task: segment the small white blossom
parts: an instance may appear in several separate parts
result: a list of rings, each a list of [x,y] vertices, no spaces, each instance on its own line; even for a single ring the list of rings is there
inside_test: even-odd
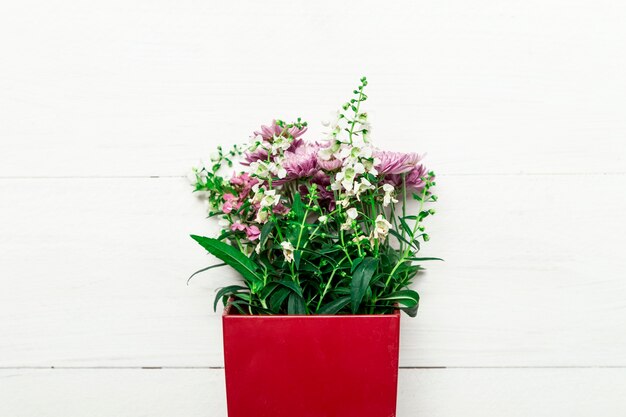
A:
[[[323,224],[327,222],[328,219],[327,216],[323,215],[318,218],[318,221]]]
[[[362,236],[354,237],[352,240],[353,242],[358,243],[364,240],[368,240],[368,237],[361,235]]]
[[[261,178],[266,178],[268,175],[270,171],[269,166],[265,163],[261,161],[255,161],[251,163],[250,162],[250,167],[252,174],[257,176]]]
[[[383,199],[383,206],[386,207],[392,202],[397,204],[398,200],[392,196],[393,191],[394,192],[395,188],[390,184],[385,184],[381,187],[385,193]]]
[[[372,233],[372,238],[377,239],[385,239],[388,234],[389,230],[392,226],[380,213],[375,220],[375,227]]]
[[[269,214],[267,210],[262,208],[260,208],[257,213],[256,218],[255,216],[255,221],[258,223],[264,224],[265,223],[268,221]]]
[[[346,211],[347,216],[351,219],[353,220],[357,218],[358,214],[357,209],[353,207]]]
[[[287,241],[283,242],[281,242],[281,248],[282,246],[284,256],[286,261],[290,263],[293,261],[294,257],[293,253],[295,249],[291,243]]]
[[[260,206],[263,208],[264,207],[268,207],[276,205],[280,202],[280,195],[276,195],[276,191],[274,190],[269,190],[264,192],[263,197],[260,202]]]
[[[360,194],[367,190],[374,189],[375,187],[365,178],[361,178],[361,179],[359,183],[355,182],[354,189],[354,193],[358,200],[360,201]]]
[[[273,154],[276,154],[286,150],[291,146],[291,142],[292,142],[289,138],[282,136],[278,136],[280,137],[275,138],[272,144],[271,149]]]

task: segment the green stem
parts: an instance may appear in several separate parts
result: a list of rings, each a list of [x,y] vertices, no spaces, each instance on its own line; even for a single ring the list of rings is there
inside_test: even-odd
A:
[[[401,257],[396,264],[390,273],[387,280],[385,284],[386,289],[389,285],[391,280],[395,272],[401,264],[405,262],[411,248],[411,244],[408,244]],[[427,188],[425,185],[422,195],[420,203],[420,207],[418,213],[418,219],[415,223],[412,232],[413,236],[418,228],[421,221],[421,217],[420,215],[422,211],[424,203],[427,190]],[[412,236],[409,243],[413,243],[414,239]]]

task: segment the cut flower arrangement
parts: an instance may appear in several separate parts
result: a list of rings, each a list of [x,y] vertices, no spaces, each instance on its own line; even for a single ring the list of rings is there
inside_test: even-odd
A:
[[[424,219],[435,212],[426,206],[438,198],[432,193],[434,174],[421,164],[422,155],[379,149],[370,140],[371,127],[362,106],[367,99],[365,92],[367,80],[363,77],[352,98],[345,103],[330,122],[325,123],[327,137],[317,141],[306,140],[307,124],[300,119],[292,123],[277,120],[253,133],[249,143],[226,150],[219,147],[208,166],[195,169],[195,191],[202,192],[209,204],[209,217],[218,217],[222,232],[215,238],[191,235],[199,244],[223,262],[197,272],[225,265],[232,267],[243,276],[243,285],[232,285],[219,289],[213,308],[221,300],[227,302],[242,315],[292,315],[389,314],[398,308],[415,317],[420,295],[409,286],[421,267],[418,263],[439,258],[418,257],[420,245],[430,239],[424,230]],[[407,213],[409,200],[417,200],[415,213]]]

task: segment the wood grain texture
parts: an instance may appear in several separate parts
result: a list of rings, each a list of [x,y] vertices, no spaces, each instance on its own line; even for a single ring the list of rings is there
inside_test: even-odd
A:
[[[623,387],[626,383],[626,369],[449,369],[411,370],[401,369],[399,374],[398,417],[426,416],[433,417],[456,417],[461,415],[527,417],[551,417],[556,416],[585,417],[595,415],[606,417],[622,417],[626,412],[626,398],[623,394]],[[223,370],[193,369],[166,369],[160,370],[116,369],[78,370],[57,369],[53,370],[0,370],[0,415],[15,417],[47,417],[88,415],[92,417],[168,417],[172,416],[201,417],[226,417],[226,409]]]
[[[220,315],[212,312],[214,289],[236,279],[232,271],[222,268],[196,277],[188,288],[184,283],[189,273],[215,262],[187,236],[191,233],[212,233],[212,222],[203,218],[204,206],[192,196],[190,187],[183,178],[159,179],[89,179],[1,180],[0,217],[11,220],[0,225],[2,263],[0,269],[0,346],[0,366],[222,366]],[[416,282],[423,299],[417,320],[402,319],[401,366],[626,366],[626,284],[623,278],[625,259],[614,254],[626,232],[626,195],[615,191],[626,188],[626,176],[443,176],[438,179],[440,201],[437,214],[429,221],[432,238],[422,254],[444,256],[446,263],[429,263],[429,270]]]
[[[218,145],[245,141],[252,130],[276,117],[291,119],[300,116],[311,122],[310,138],[320,138],[321,122],[344,101],[362,74],[370,78],[368,108],[376,144],[387,149],[429,152],[426,163],[438,173],[440,202],[430,227],[431,241],[423,255],[444,256],[446,263],[432,263],[416,285],[423,298],[417,320],[402,320],[401,366],[448,366],[456,369],[401,369],[398,416],[626,416],[623,388],[626,384],[626,262],[621,254],[626,233],[626,64],[626,3],[611,0],[445,1],[291,1],[103,0],[90,2],[27,0],[0,4],[0,416],[226,416],[222,370],[203,368],[222,366],[220,316],[212,311],[214,289],[237,279],[233,272],[222,268],[197,277],[188,288],[183,284],[189,274],[213,261],[186,235],[211,233],[216,229],[203,218],[204,207],[191,196],[183,175]],[[79,367],[75,369],[24,369],[53,366]],[[141,366],[192,368],[141,370]]]
[[[584,173],[625,172],[626,100],[626,54],[624,50],[626,3],[603,0],[429,2],[399,1],[392,5],[373,1],[320,1],[299,6],[285,0],[220,2],[108,0],[88,3],[33,0],[4,4],[0,16],[0,113],[0,177],[183,175],[187,167],[206,157],[217,144],[245,141],[254,129],[276,117],[290,119],[300,115],[312,122],[311,138],[319,137],[320,122],[346,100],[362,74],[370,77],[368,105],[378,146],[395,149],[411,142],[411,149],[430,153],[430,163],[441,173]],[[290,28],[266,22],[291,22]]]

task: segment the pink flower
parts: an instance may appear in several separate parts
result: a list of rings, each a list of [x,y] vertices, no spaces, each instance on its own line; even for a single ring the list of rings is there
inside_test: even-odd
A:
[[[343,162],[339,159],[332,158],[328,160],[325,160],[321,159],[318,155],[317,160],[317,162],[320,168],[321,168],[327,171],[334,171],[340,168],[343,164]]]
[[[290,209],[281,203],[278,203],[273,209],[273,213],[282,215],[287,214],[290,210]]]
[[[405,174],[405,180],[407,189],[419,190],[423,187],[425,183],[423,179],[427,174],[427,169],[421,164],[416,166],[412,170]],[[402,174],[391,174],[384,177],[383,182],[393,185],[395,187],[402,187],[403,183]]]
[[[412,170],[423,157],[415,153],[406,153],[389,151],[375,150],[373,155],[380,160],[375,166],[379,173],[384,174],[401,174]]]
[[[253,162],[260,161],[266,161],[268,158],[268,154],[267,150],[266,150],[261,147],[260,147],[255,150],[256,151],[250,152],[245,152],[244,156],[245,160],[241,162],[242,165],[247,166],[251,163]]]
[[[229,214],[234,208],[235,210],[235,204],[232,203],[234,202],[228,201],[224,203],[222,207],[222,211],[227,214]]]
[[[230,227],[232,231],[239,231],[248,230],[246,229],[248,228],[239,221],[235,221]]]
[[[251,241],[258,239],[261,233],[259,228],[257,226],[253,225],[245,228],[247,238]]]
[[[274,119],[271,124],[266,126],[267,125],[262,125],[260,131],[254,131],[253,134],[255,136],[261,136],[264,140],[269,141],[275,136],[279,136],[283,129],[276,122]]]
[[[235,186],[239,191],[239,195],[238,199],[243,200],[247,197],[252,187],[260,181],[256,178],[252,177],[247,173],[243,173],[239,175],[235,175],[230,179],[230,183]]]
[[[318,171],[317,162],[317,156],[318,146],[307,144],[299,147],[293,152],[286,151],[284,154],[284,159],[282,163],[283,166],[287,172],[287,179],[293,179],[307,177],[313,175]]]
[[[223,195],[223,200],[224,198],[225,202],[222,207],[222,211],[227,214],[229,214],[234,209],[239,209],[243,203],[243,202],[239,201],[237,197],[230,193],[227,193]]]
[[[252,134],[255,136],[260,136],[267,141],[271,141],[273,137],[278,136],[290,136],[296,139],[301,136],[307,131],[307,127],[299,128],[295,126],[286,129],[282,127],[277,124],[276,120],[273,120],[271,125],[267,126],[263,125],[260,131],[256,131]]]

